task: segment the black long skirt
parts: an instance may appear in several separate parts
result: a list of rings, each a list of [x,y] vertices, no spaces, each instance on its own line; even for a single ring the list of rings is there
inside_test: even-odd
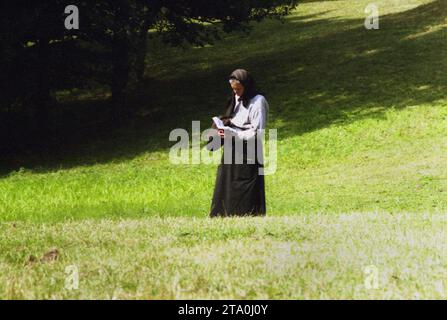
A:
[[[249,163],[247,155],[247,144],[244,140],[242,154],[241,156],[234,147],[234,137],[230,148],[224,148],[221,164],[218,167],[210,214],[211,217],[226,216],[264,216],[266,213],[264,175],[259,174],[259,169],[264,165],[259,162],[257,156],[254,163]],[[225,153],[231,152],[231,163],[224,163]],[[237,156],[242,157],[242,163],[234,163]]]

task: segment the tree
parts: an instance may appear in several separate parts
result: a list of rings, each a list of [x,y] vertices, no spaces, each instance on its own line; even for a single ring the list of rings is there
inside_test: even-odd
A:
[[[26,2],[22,0],[3,2],[0,36],[3,40],[1,79],[2,83],[0,112],[31,108],[39,120],[42,127],[46,127],[50,109],[52,93],[57,90],[77,87],[88,86],[92,81],[106,84],[111,88],[113,112],[117,120],[126,110],[126,93],[132,85],[142,80],[144,73],[144,64],[147,53],[146,39],[150,29],[163,39],[164,43],[174,46],[180,46],[187,43],[202,46],[220,39],[222,34],[237,30],[246,32],[250,31],[249,22],[272,18],[282,19],[286,15],[297,5],[298,0],[221,0],[217,1],[199,0],[103,0],[99,2],[54,0],[42,2]],[[80,12],[80,30],[67,30],[64,26],[65,15],[64,10],[67,5],[76,5]]]
[[[74,34],[69,34],[63,26],[64,8],[68,1],[32,2],[19,0],[2,3],[0,25],[0,36],[2,40],[2,53],[0,79],[0,125],[7,133],[12,132],[13,128],[19,124],[12,122],[15,113],[27,114],[31,113],[35,118],[34,123],[41,129],[37,133],[44,134],[49,125],[48,121],[49,117],[52,91],[67,87],[77,86],[76,79],[82,80],[76,73],[74,49],[78,44]],[[9,143],[13,143],[5,133],[1,135]]]

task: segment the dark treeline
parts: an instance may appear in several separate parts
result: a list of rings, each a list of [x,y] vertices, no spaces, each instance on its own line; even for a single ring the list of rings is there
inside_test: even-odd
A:
[[[51,113],[57,106],[54,96],[55,92],[76,88],[87,89],[103,85],[110,89],[111,95],[107,116],[114,121],[131,116],[132,111],[127,107],[126,97],[130,89],[138,85],[144,76],[148,34],[153,34],[161,38],[163,44],[177,46],[187,43],[201,46],[220,39],[221,35],[235,30],[249,31],[248,23],[270,17],[281,18],[296,6],[296,0],[223,0],[216,1],[200,0],[123,0],[77,1],[54,0],[46,1],[29,1],[16,0],[2,2],[0,32],[1,38],[0,145],[2,153],[16,149],[25,140],[44,141],[51,132]],[[79,11],[79,29],[66,29],[66,19],[74,23],[73,11],[65,12],[68,5],[74,5]]]

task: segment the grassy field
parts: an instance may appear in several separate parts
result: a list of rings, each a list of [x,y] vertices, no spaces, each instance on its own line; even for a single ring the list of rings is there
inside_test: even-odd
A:
[[[0,178],[0,298],[378,298],[442,298],[446,261],[442,255],[447,238],[443,233],[447,203],[447,3],[441,0],[375,1],[380,10],[380,30],[366,30],[363,25],[368,0],[354,1],[304,1],[283,25],[277,21],[256,22],[250,36],[230,34],[223,41],[204,48],[162,48],[155,38],[150,43],[146,84],[137,99],[139,112],[157,109],[156,119],[141,116],[130,125],[87,140],[51,153],[29,153],[13,159],[16,169],[7,170]],[[217,165],[172,165],[169,161],[169,132],[176,127],[191,130],[191,120],[201,120],[203,130],[209,126],[211,117],[222,112],[225,97],[230,93],[226,80],[229,73],[240,66],[252,71],[270,103],[269,128],[278,128],[278,166],[276,174],[266,177],[267,219],[207,220]],[[64,290],[64,268],[69,265],[79,266],[80,288],[74,291]],[[375,265],[381,277],[379,289],[365,290],[363,267]],[[59,250],[55,261],[38,260],[53,247]],[[172,117],[172,108],[184,110],[184,117]]]
[[[0,239],[2,246],[0,269],[0,297],[5,298],[44,299],[77,298],[92,299],[235,299],[298,299],[447,298],[445,270],[447,266],[446,214],[421,214],[352,213],[348,214],[314,214],[310,216],[276,217],[246,219],[238,218],[212,220],[186,217],[112,220],[94,220],[63,222],[42,225],[28,222],[0,224]],[[71,290],[66,286],[66,280],[75,268],[78,273],[78,288]]]

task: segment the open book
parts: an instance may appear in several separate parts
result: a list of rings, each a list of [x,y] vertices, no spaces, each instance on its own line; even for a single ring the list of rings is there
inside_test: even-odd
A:
[[[242,130],[242,129],[236,127],[236,128],[231,127],[227,126],[224,125],[221,119],[217,117],[213,117],[212,119],[216,125],[218,129],[228,130],[229,131],[233,133],[235,133]]]

